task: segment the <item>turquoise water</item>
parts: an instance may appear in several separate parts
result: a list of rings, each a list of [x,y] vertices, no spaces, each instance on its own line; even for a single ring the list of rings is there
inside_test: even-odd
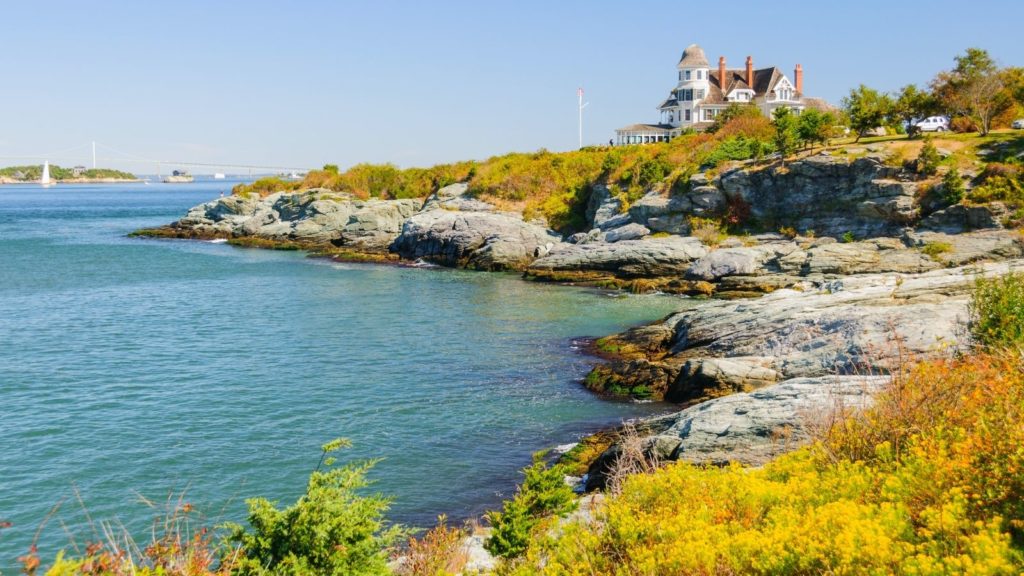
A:
[[[83,507],[95,522],[118,522],[143,535],[156,512],[141,504],[141,496],[160,503],[181,493],[208,514],[210,523],[242,519],[245,498],[259,495],[290,502],[301,491],[325,441],[341,435],[353,439],[352,457],[385,457],[373,473],[378,490],[395,498],[391,518],[424,526],[441,512],[458,518],[481,513],[512,490],[532,450],[573,441],[584,433],[627,417],[665,410],[665,406],[605,401],[586,392],[578,383],[594,360],[577,351],[573,338],[604,335],[686,306],[685,300],[661,296],[614,297],[596,291],[523,282],[514,275],[335,263],[294,253],[235,248],[225,244],[126,238],[131,229],[171,222],[189,207],[217,196],[230,182],[183,185],[0,187],[0,518],[14,524],[0,533],[0,569],[9,572],[52,507],[63,503],[41,532],[40,549],[44,559],[71,541],[61,522],[80,544],[92,537]]]

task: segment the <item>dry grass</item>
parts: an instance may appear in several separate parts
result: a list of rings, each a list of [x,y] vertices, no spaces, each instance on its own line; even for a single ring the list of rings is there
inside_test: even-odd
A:
[[[437,525],[420,538],[409,538],[407,548],[399,559],[394,571],[397,576],[435,576],[461,573],[468,561],[468,552],[463,543],[464,538],[469,534],[467,530],[448,526],[446,516],[442,515],[438,517]]]
[[[651,474],[660,468],[662,464],[658,455],[651,450],[649,443],[633,423],[625,423],[619,433],[616,445],[618,452],[614,461],[606,473],[606,485],[608,492],[614,495],[620,494],[626,480],[631,476],[638,474]]]

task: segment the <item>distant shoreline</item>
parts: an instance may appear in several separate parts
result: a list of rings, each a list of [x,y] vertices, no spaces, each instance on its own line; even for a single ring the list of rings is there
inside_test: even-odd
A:
[[[141,183],[145,181],[141,179],[99,178],[74,178],[76,179],[53,180],[50,185],[57,184],[107,184],[130,183]],[[38,180],[19,180],[6,177],[0,177],[0,185],[42,185]]]

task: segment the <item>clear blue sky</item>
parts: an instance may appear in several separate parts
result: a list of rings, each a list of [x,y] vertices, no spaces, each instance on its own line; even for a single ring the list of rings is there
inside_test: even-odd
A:
[[[60,150],[95,140],[147,158],[305,166],[389,161],[406,167],[543,148],[562,151],[576,147],[576,87],[586,89],[585,142],[607,142],[617,126],[658,120],[655,107],[675,82],[674,66],[685,45],[701,43],[713,65],[722,54],[737,68],[750,53],[757,66],[776,64],[789,73],[798,61],[805,69],[805,92],[835,102],[860,81],[885,91],[928,80],[968,46],[984,47],[1003,65],[1024,65],[1024,1],[826,2],[552,1],[344,1],[96,1],[4,2],[0,56],[0,157]],[[117,162],[118,166],[144,172],[152,167]]]

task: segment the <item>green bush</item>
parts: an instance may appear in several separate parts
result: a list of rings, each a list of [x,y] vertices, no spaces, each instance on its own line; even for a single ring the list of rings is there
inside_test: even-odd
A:
[[[370,484],[365,475],[378,461],[372,460],[350,463],[335,468],[332,452],[351,445],[346,439],[338,439],[323,446],[320,466],[311,474],[305,494],[289,507],[279,510],[275,504],[263,498],[248,499],[250,531],[237,524],[227,524],[229,542],[238,546],[237,573],[244,575],[281,574],[309,576],[318,575],[388,575],[386,549],[407,534],[401,527],[385,525],[384,515],[391,501],[378,495],[362,497],[358,492]]]
[[[999,277],[989,278],[979,277],[976,282],[970,306],[971,318],[971,332],[978,343],[987,346],[1011,345],[1024,346],[1024,273],[1016,272]]]
[[[572,490],[564,481],[564,472],[561,466],[548,467],[539,459],[535,459],[534,463],[523,471],[525,475],[524,483],[520,486],[512,499],[506,501],[501,512],[494,511],[487,513],[487,518],[493,527],[491,535],[485,543],[485,548],[494,555],[509,558],[520,556],[528,547],[531,534],[543,518],[550,516],[563,516],[573,511],[578,504]]]
[[[937,149],[930,138],[925,140],[916,162],[916,169],[917,173],[923,176],[932,176],[937,173],[939,164],[942,161]]]
[[[960,203],[963,199],[966,192],[964,183],[958,170],[954,166],[943,176],[942,183],[943,201],[950,205]]]

